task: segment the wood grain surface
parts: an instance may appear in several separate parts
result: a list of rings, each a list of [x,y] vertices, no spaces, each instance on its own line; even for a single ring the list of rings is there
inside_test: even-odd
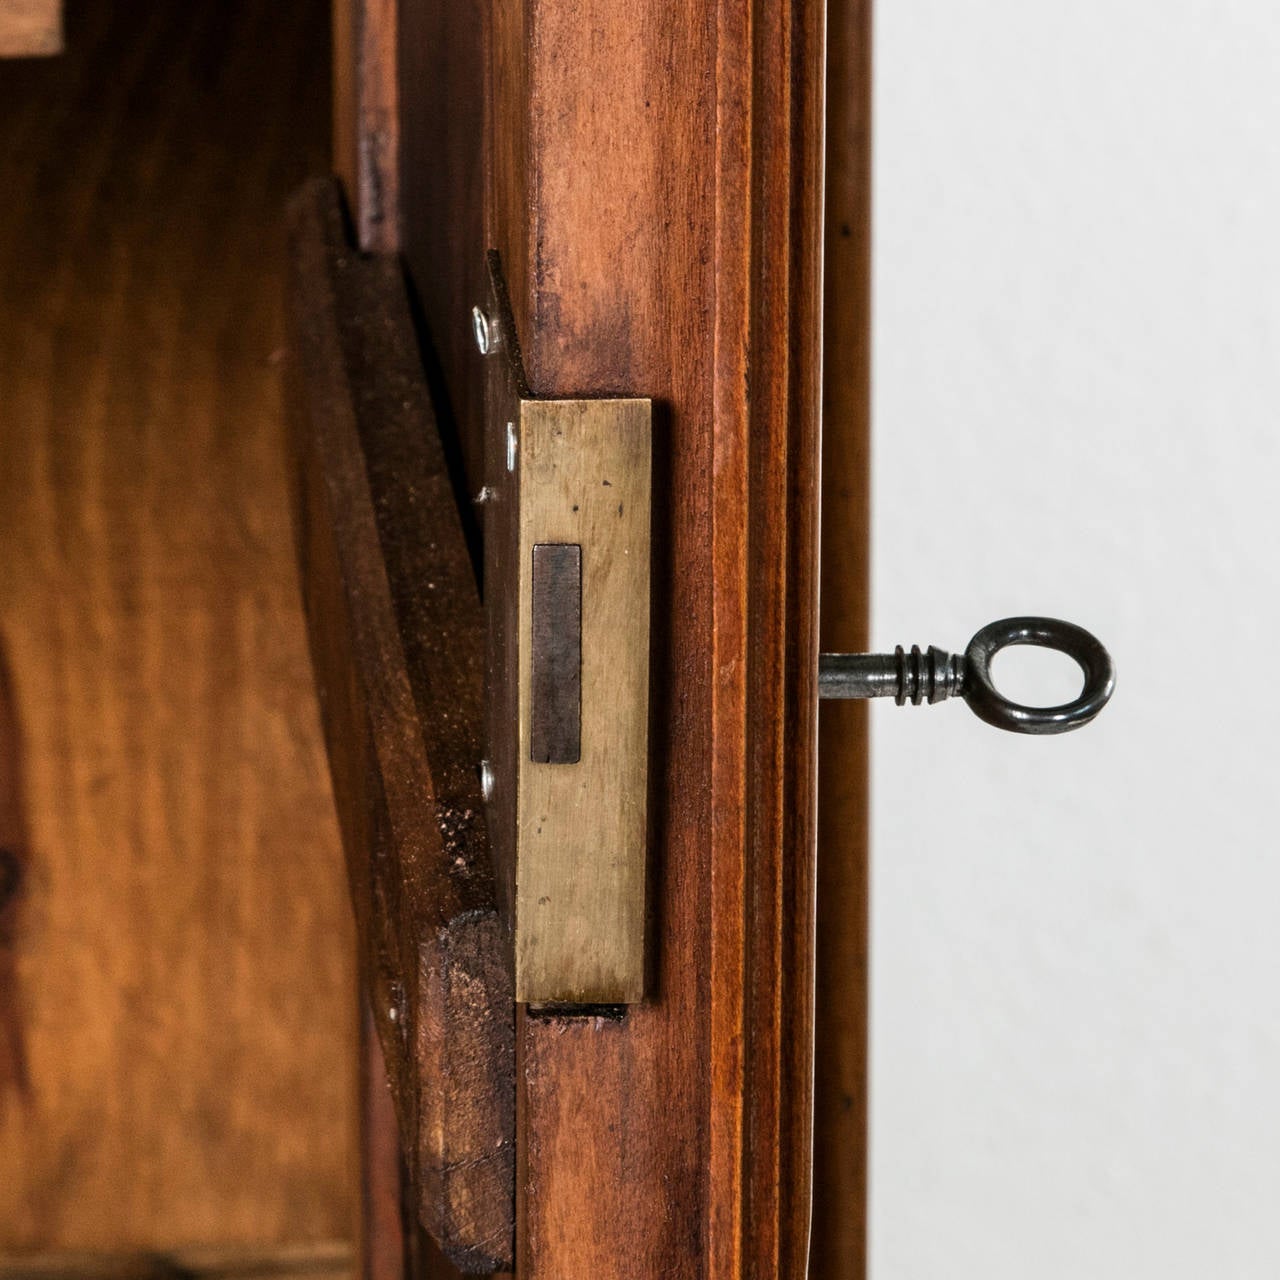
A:
[[[311,648],[360,941],[361,970],[395,1100],[414,1211],[448,1257],[464,1271],[491,1271],[509,1262],[513,1233],[514,1015],[509,936],[499,919],[480,784],[484,631],[479,594],[431,408],[398,261],[359,255],[348,243],[335,183],[319,180],[305,185],[291,205],[290,368],[299,490],[299,553]]]
[[[405,1280],[406,1235],[404,1170],[397,1113],[376,1023],[367,999],[362,991],[360,1029],[360,1169],[361,1204],[357,1244],[360,1280]]]
[[[862,652],[868,650],[870,503],[869,439],[870,313],[871,0],[830,0],[828,72],[821,590],[821,642],[823,651]],[[862,1280],[866,1267],[868,843],[867,706],[861,701],[824,701],[820,714],[816,1052],[815,1066],[814,1217],[810,1273],[813,1280]]]
[[[395,252],[400,247],[400,130],[398,59],[400,0],[332,0],[332,22],[334,83],[333,106],[334,169],[343,183],[350,206],[357,244],[367,252]]]
[[[63,45],[63,11],[62,0],[0,0],[0,58],[50,55],[61,52]]]
[[[518,1266],[525,1277],[800,1277],[808,1256],[816,710],[818,453],[822,196],[823,4],[772,0],[705,5],[668,0],[526,0],[495,6],[490,83],[493,150],[488,242],[502,252],[530,387],[536,396],[645,395],[655,398],[652,848],[655,955],[653,997],[620,1019],[523,1016],[519,1028]]]
[[[482,484],[484,379],[472,337],[470,309],[487,296],[488,280],[483,205],[486,189],[486,151],[494,107],[487,93],[487,38],[491,23],[499,14],[520,10],[522,0],[397,0],[399,12],[401,242],[416,303],[425,322],[426,350],[438,422],[474,494]]]
[[[160,1253],[221,1244],[266,1254],[277,1244],[350,1240],[354,1197],[351,1181],[355,1048],[351,923],[294,569],[280,386],[284,197],[308,170],[327,167],[328,20],[325,5],[254,0],[121,0],[72,10],[65,58],[0,65],[0,402],[0,632],[12,695],[0,729],[5,821],[21,813],[22,891],[4,915],[5,940],[16,957],[15,1007],[27,1084],[0,1083],[0,1254],[52,1249]]]

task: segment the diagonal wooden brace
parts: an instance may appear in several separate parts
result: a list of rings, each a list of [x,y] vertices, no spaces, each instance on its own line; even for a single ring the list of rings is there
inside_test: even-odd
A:
[[[514,1225],[514,1011],[509,938],[499,918],[478,772],[483,740],[484,622],[473,566],[431,403],[398,260],[361,255],[349,245],[336,186],[321,180],[301,190],[291,209],[291,405],[299,480],[298,543],[311,649],[360,938],[362,981],[373,1010],[396,1108],[413,1204],[421,1221],[456,1267],[485,1274],[511,1267]]]

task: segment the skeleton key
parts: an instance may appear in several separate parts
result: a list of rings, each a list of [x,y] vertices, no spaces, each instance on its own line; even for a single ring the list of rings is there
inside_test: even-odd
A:
[[[1018,733],[1045,735],[1072,731],[1092,721],[1111,698],[1115,683],[1114,663],[1104,646],[1087,630],[1064,621],[1040,617],[1016,617],[998,620],[981,629],[970,641],[963,655],[953,655],[931,645],[925,652],[917,645],[907,651],[899,645],[893,654],[821,654],[819,661],[819,696],[823,698],[853,698],[894,697],[896,705],[940,702],[952,697],[962,697],[977,716],[993,726]],[[1014,645],[1030,645],[1057,650],[1074,659],[1085,678],[1081,693],[1072,701],[1052,707],[1033,707],[1011,701],[998,691],[991,676],[991,662],[999,651]]]

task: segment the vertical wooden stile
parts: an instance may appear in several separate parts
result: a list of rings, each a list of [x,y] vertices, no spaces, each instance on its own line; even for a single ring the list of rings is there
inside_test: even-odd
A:
[[[524,1277],[729,1277],[803,1275],[808,1246],[816,717],[818,452],[823,58],[822,5],[765,0],[716,6],[531,0],[495,7],[489,240],[502,254],[531,390],[542,396],[645,395],[655,399],[652,907],[655,962],[653,997],[618,1020],[523,1016],[518,1030],[518,1264]]]
[[[823,651],[859,652],[868,649],[869,507],[871,0],[830,0],[829,23],[824,331],[821,635]],[[866,1269],[867,999],[867,706],[857,701],[826,701],[820,717],[817,1002],[815,1071],[814,1234],[810,1265],[811,1280],[861,1280]]]

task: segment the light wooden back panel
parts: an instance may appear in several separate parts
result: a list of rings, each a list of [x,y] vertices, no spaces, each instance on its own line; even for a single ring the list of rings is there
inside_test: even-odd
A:
[[[12,973],[0,963],[0,1018],[21,1051],[21,1071],[0,1068],[0,1254],[21,1250],[166,1251],[188,1245],[258,1245],[349,1238],[355,1046],[349,913],[296,587],[281,415],[283,208],[286,191],[326,160],[327,16],[322,6],[200,0],[185,4],[119,2],[81,7],[64,59],[0,65],[0,635],[10,677],[8,831],[23,868],[3,917]]]
[[[61,0],[0,0],[0,58],[42,56],[59,53],[62,48],[63,17]]]

